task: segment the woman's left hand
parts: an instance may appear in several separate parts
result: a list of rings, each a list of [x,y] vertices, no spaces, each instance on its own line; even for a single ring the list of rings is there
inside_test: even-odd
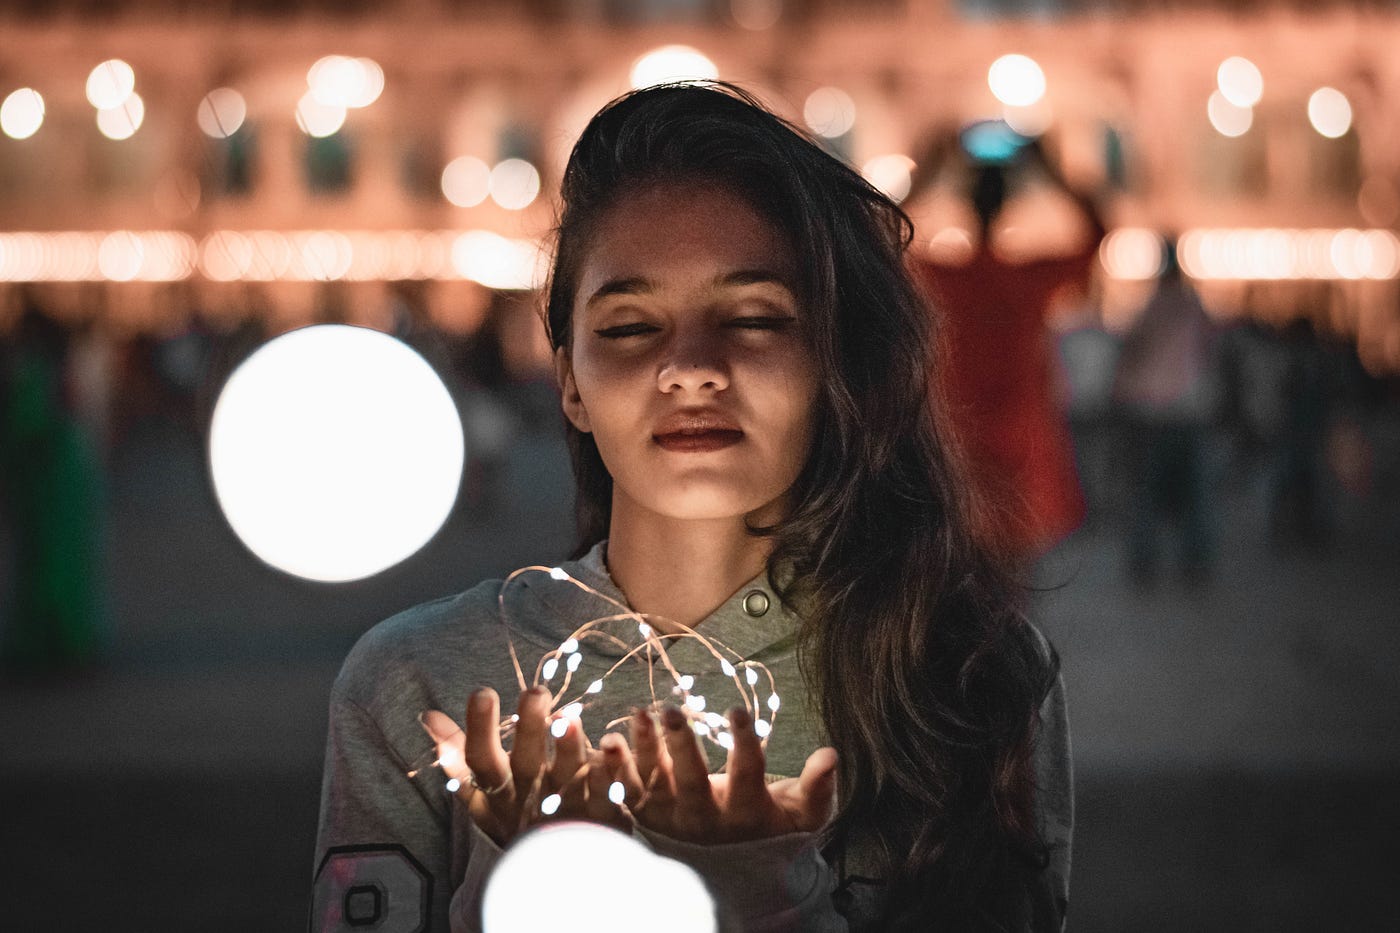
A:
[[[808,757],[800,777],[765,783],[765,755],[749,713],[741,707],[731,710],[728,719],[733,742],[724,773],[711,775],[698,739],[678,708],[664,709],[660,731],[648,712],[638,710],[631,722],[633,751],[619,734],[608,734],[599,742],[609,779],[623,783],[626,804],[637,824],[680,841],[711,844],[767,838],[793,832],[819,830],[831,816],[835,796],[837,754],[833,748],[821,748]]]

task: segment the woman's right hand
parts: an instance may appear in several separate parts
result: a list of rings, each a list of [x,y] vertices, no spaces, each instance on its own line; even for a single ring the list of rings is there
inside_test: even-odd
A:
[[[450,717],[437,710],[426,711],[421,720],[437,747],[442,772],[461,783],[455,794],[468,808],[474,823],[499,845],[504,846],[523,830],[546,819],[584,819],[630,831],[631,821],[607,797],[605,784],[589,793],[589,763],[602,764],[602,754],[591,749],[578,720],[568,718],[565,732],[554,740],[552,756],[548,749],[551,696],[547,689],[538,687],[526,691],[519,698],[513,745],[507,754],[500,741],[500,707],[498,694],[488,687],[475,691],[468,699],[465,730],[459,729]],[[547,816],[541,812],[541,803],[553,793],[560,796],[559,808]],[[594,769],[592,782],[596,785],[604,769]]]

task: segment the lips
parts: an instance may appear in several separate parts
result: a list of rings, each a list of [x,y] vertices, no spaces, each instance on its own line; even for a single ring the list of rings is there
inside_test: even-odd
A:
[[[744,433],[734,421],[716,411],[678,411],[662,420],[653,434],[654,441],[664,449],[679,452],[699,452],[717,450],[731,446],[743,439]]]

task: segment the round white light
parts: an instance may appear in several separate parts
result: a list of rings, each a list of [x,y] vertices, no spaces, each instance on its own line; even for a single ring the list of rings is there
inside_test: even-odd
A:
[[[497,164],[490,172],[489,187],[491,197],[502,207],[513,210],[523,209],[533,202],[540,191],[541,183],[538,171],[529,161],[517,158],[508,158]]]
[[[567,895],[614,889],[621,879],[645,879],[643,884],[629,885],[626,897],[568,897],[568,929],[593,933],[641,933],[663,928],[670,933],[714,933],[717,929],[713,903],[697,873],[682,863],[658,856],[640,842],[615,830],[590,823],[560,822],[540,826],[519,837],[504,853],[489,878],[482,902],[482,922],[485,933],[533,933],[559,925],[559,898],[540,896],[540,878],[552,879],[555,893]]]
[[[1156,278],[1162,270],[1165,243],[1163,239],[1156,231],[1146,228],[1119,228],[1106,236],[1099,246],[1099,258],[1109,276],[1115,279],[1133,281],[1142,281]]]
[[[347,581],[371,576],[407,558],[429,541],[448,516],[457,495],[464,458],[463,434],[457,411],[444,385],[423,358],[398,340],[373,330],[341,325],[316,325],[279,336],[258,349],[234,372],[221,392],[213,414],[209,444],[211,472],[217,499],[234,532],[254,554],[273,566],[294,575],[320,581]]]
[[[915,162],[903,154],[888,154],[875,157],[867,161],[862,167],[862,174],[871,184],[898,204],[909,194]]]
[[[247,115],[247,108],[243,96],[233,88],[221,87],[211,91],[201,101],[197,110],[197,121],[202,131],[212,138],[221,139],[229,137],[241,127]]]
[[[361,68],[364,78],[358,94],[351,99],[348,106],[359,108],[365,107],[377,100],[384,90],[385,83],[384,72],[380,65],[372,59],[363,57],[356,59]]]
[[[1217,81],[1219,90],[1226,100],[1237,107],[1252,107],[1262,98],[1263,82],[1261,71],[1249,60],[1235,55],[1222,62],[1217,71]]]
[[[298,102],[296,110],[296,119],[299,127],[308,135],[318,138],[329,137],[340,130],[346,120],[346,107],[339,105],[322,103],[309,91]]]
[[[1318,133],[1329,138],[1338,138],[1346,134],[1351,127],[1353,112],[1348,99],[1342,92],[1330,87],[1322,87],[1313,92],[1309,99],[1307,109],[1310,122]]]
[[[111,109],[99,110],[96,115],[97,126],[103,135],[114,140],[124,140],[132,136],[142,125],[144,118],[144,103],[139,94],[131,93],[121,104]]]
[[[45,114],[45,106],[42,96],[34,89],[25,87],[17,90],[8,95],[0,106],[0,130],[13,139],[24,139],[33,135],[42,125]]]
[[[1046,93],[1046,78],[1039,64],[1027,56],[1018,54],[1010,54],[999,57],[990,67],[988,73],[988,84],[994,96],[1004,104],[1016,107],[1029,107],[1041,99]]]
[[[682,45],[668,45],[653,50],[638,58],[631,69],[630,78],[631,86],[635,89],[676,81],[695,80],[712,80],[718,77],[718,67],[701,52],[691,47]]]
[[[134,92],[135,82],[134,71],[128,63],[119,59],[111,59],[101,63],[92,69],[86,83],[86,96],[90,103],[99,110],[106,110],[121,106]]]
[[[826,138],[837,138],[852,130],[856,117],[856,107],[854,101],[846,92],[834,87],[821,87],[809,94],[804,103],[803,112],[804,123],[815,133]]]
[[[344,107],[360,107],[373,100],[383,88],[382,70],[371,60],[338,55],[329,55],[317,60],[308,71],[307,80],[309,91],[316,101],[327,106]]]
[[[1252,108],[1247,106],[1238,106],[1227,99],[1218,89],[1210,95],[1207,107],[1208,117],[1213,127],[1221,134],[1228,137],[1238,137],[1247,132],[1252,125],[1253,113]]]

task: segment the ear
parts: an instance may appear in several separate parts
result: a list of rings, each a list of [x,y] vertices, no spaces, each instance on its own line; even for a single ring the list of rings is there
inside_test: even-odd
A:
[[[575,428],[584,433],[591,433],[591,422],[577,389],[568,348],[561,346],[555,350],[554,361],[556,380],[561,393],[561,405],[564,413]]]

